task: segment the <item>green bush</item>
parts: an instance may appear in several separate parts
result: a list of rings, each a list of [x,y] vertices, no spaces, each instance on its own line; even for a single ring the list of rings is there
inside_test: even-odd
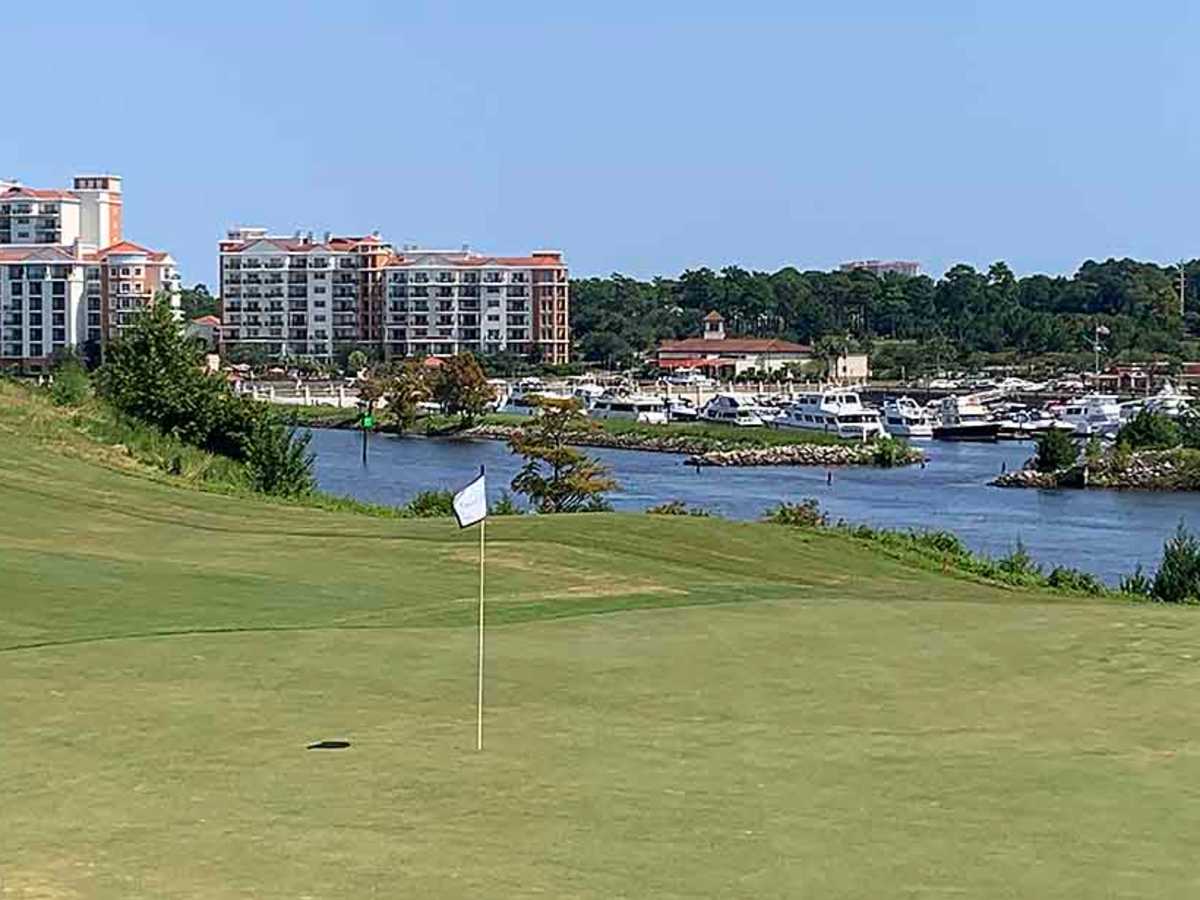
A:
[[[1161,414],[1143,410],[1121,428],[1117,437],[1117,442],[1135,450],[1146,449],[1164,449],[1176,447],[1181,443],[1182,437],[1179,425],[1169,417]]]
[[[244,456],[252,486],[259,492],[275,496],[294,497],[311,493],[315,488],[312,476],[313,456],[308,450],[311,433],[297,434],[294,428],[285,427],[270,419],[260,418],[244,443]]]
[[[1008,555],[997,560],[996,564],[1002,572],[1011,577],[1018,579],[1035,578],[1041,575],[1041,567],[1028,552],[1022,541],[1018,539],[1016,546]]]
[[[51,398],[57,406],[77,406],[86,400],[90,392],[90,380],[82,364],[72,358],[68,358],[54,370],[49,391]]]
[[[664,515],[708,517],[712,514],[700,508],[689,509],[684,501],[673,500],[646,509],[646,514],[657,515]]]
[[[813,498],[807,498],[796,503],[782,502],[777,506],[767,511],[765,519],[769,523],[802,528],[820,528],[828,525],[828,516],[820,507],[819,502]]]
[[[872,455],[873,461],[876,466],[887,468],[894,467],[904,464],[908,457],[909,451],[907,444],[903,441],[891,436],[881,436],[874,441],[872,447]]]
[[[1142,566],[1139,563],[1131,575],[1122,577],[1119,584],[1119,590],[1123,593],[1140,596],[1149,597],[1153,594],[1154,580],[1145,574]]]
[[[444,518],[453,516],[453,492],[446,490],[430,490],[421,492],[414,496],[404,508],[405,513],[411,516],[419,518]]]
[[[1158,601],[1173,603],[1186,603],[1200,601],[1200,540],[1180,522],[1175,535],[1165,543],[1162,562],[1153,580],[1151,595]]]
[[[1035,461],[1037,472],[1052,473],[1067,469],[1074,465],[1078,459],[1079,449],[1070,435],[1061,429],[1051,428],[1038,437]]]
[[[504,491],[499,499],[492,504],[489,509],[489,515],[494,516],[503,516],[524,515],[524,510],[519,507],[512,496],[508,491]]]
[[[157,301],[135,315],[132,326],[109,348],[106,361],[97,374],[98,393],[120,412],[151,425],[191,445],[247,463],[257,490],[279,496],[303,496],[315,490],[312,455],[307,451],[309,439],[283,423],[268,406],[233,394],[224,378],[204,371],[201,351],[184,336],[167,303]]]
[[[1049,586],[1056,589],[1095,595],[1102,595],[1108,590],[1101,581],[1091,574],[1069,567],[1058,566],[1051,570],[1046,579]]]

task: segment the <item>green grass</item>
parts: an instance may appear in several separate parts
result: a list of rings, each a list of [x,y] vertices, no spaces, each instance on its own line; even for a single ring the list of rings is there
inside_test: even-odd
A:
[[[845,536],[701,518],[616,515],[505,518],[489,522],[488,746],[474,753],[476,534],[445,521],[393,520],[278,505],[189,489],[101,446],[89,455],[57,431],[41,432],[13,413],[0,422],[0,898],[609,897],[1196,897],[1200,882],[1192,850],[1200,822],[1200,745],[1193,707],[1200,680],[1198,612],[1008,589],[909,566]],[[308,740],[346,736],[348,752],[304,752]]]

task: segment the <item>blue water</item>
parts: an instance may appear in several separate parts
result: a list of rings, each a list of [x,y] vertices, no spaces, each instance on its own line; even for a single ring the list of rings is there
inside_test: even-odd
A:
[[[1200,527],[1200,496],[1194,494],[1108,491],[1001,489],[986,484],[1005,466],[1017,469],[1032,452],[1031,444],[1013,443],[988,444],[925,443],[929,465],[896,469],[850,468],[833,470],[833,484],[827,484],[827,470],[801,467],[705,468],[698,473],[678,455],[598,449],[588,451],[610,466],[622,489],[610,498],[617,510],[640,510],[667,500],[681,500],[733,519],[754,519],[779,501],[816,497],[832,518],[893,528],[927,528],[954,531],[973,549],[993,555],[1007,554],[1020,540],[1034,557],[1047,566],[1067,565],[1093,572],[1112,584],[1140,563],[1149,570],[1157,566],[1163,543],[1182,518],[1191,527]],[[319,484],[325,490],[383,504],[402,505],[420,490],[461,488],[485,464],[489,477],[489,496],[498,497],[518,470],[518,462],[501,442],[372,436],[367,466],[362,466],[359,433],[318,429],[313,438]]]

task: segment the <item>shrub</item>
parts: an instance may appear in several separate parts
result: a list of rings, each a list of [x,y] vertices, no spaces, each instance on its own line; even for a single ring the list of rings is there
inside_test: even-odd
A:
[[[1180,427],[1170,418],[1161,414],[1143,410],[1121,428],[1117,437],[1118,442],[1128,446],[1132,449],[1164,449],[1178,446],[1181,441]]]
[[[709,517],[712,513],[699,508],[689,509],[685,501],[672,500],[646,509],[646,514],[659,515]]]
[[[1035,464],[1037,471],[1045,473],[1052,473],[1072,467],[1078,458],[1079,450],[1071,436],[1061,429],[1052,428],[1038,437]]]
[[[75,406],[86,400],[90,389],[89,378],[82,364],[72,358],[68,358],[55,369],[49,391],[54,404],[61,406]]]
[[[1029,554],[1022,541],[1018,539],[1016,546],[1008,555],[997,560],[996,564],[1001,571],[1007,575],[1016,579],[1035,578],[1041,574],[1041,567]]]
[[[1046,580],[1048,585],[1052,588],[1094,595],[1103,595],[1107,590],[1104,584],[1091,574],[1069,567],[1058,566],[1051,570]]]
[[[1180,522],[1174,536],[1165,543],[1162,562],[1153,580],[1152,597],[1162,602],[1180,603],[1200,601],[1200,540]]]
[[[919,547],[930,550],[940,555],[960,557],[968,555],[969,551],[958,536],[951,532],[943,531],[914,531],[910,533],[911,540]]]
[[[489,509],[489,515],[494,516],[504,516],[523,515],[524,511],[516,503],[513,497],[508,491],[504,491],[499,499],[492,504]]]
[[[421,492],[414,496],[403,509],[409,515],[420,518],[440,518],[453,516],[453,492],[446,490],[430,490]]]
[[[807,498],[796,503],[781,502],[778,506],[767,511],[765,519],[769,523],[802,528],[816,528],[825,527],[828,523],[828,515],[821,509],[818,501],[813,498]]]
[[[298,434],[295,429],[284,426],[270,417],[263,416],[259,419],[245,443],[244,455],[252,486],[259,492],[275,496],[296,497],[311,493],[315,488],[312,472],[313,456],[308,449],[311,433]]]
[[[1153,590],[1153,579],[1146,576],[1142,567],[1139,563],[1131,575],[1122,577],[1119,584],[1119,590],[1123,593],[1140,596],[1151,597]]]
[[[880,467],[889,468],[903,464],[908,456],[908,448],[905,442],[890,436],[884,436],[876,439],[873,444],[872,451],[872,456],[874,464]]]

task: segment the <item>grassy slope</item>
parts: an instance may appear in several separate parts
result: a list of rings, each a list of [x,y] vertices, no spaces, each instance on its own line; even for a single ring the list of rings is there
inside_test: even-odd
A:
[[[836,536],[806,537],[780,528],[697,519],[626,516],[494,520],[489,527],[489,709],[486,753],[473,753],[475,535],[444,522],[386,520],[263,504],[186,490],[54,451],[0,428],[0,835],[0,882],[12,895],[62,897],[791,897],[802,896],[1193,897],[1200,884],[1191,844],[1200,824],[1194,696],[1199,682],[1196,611],[1055,600],[913,570]],[[345,753],[304,753],[306,740],[347,735],[355,747]]]

